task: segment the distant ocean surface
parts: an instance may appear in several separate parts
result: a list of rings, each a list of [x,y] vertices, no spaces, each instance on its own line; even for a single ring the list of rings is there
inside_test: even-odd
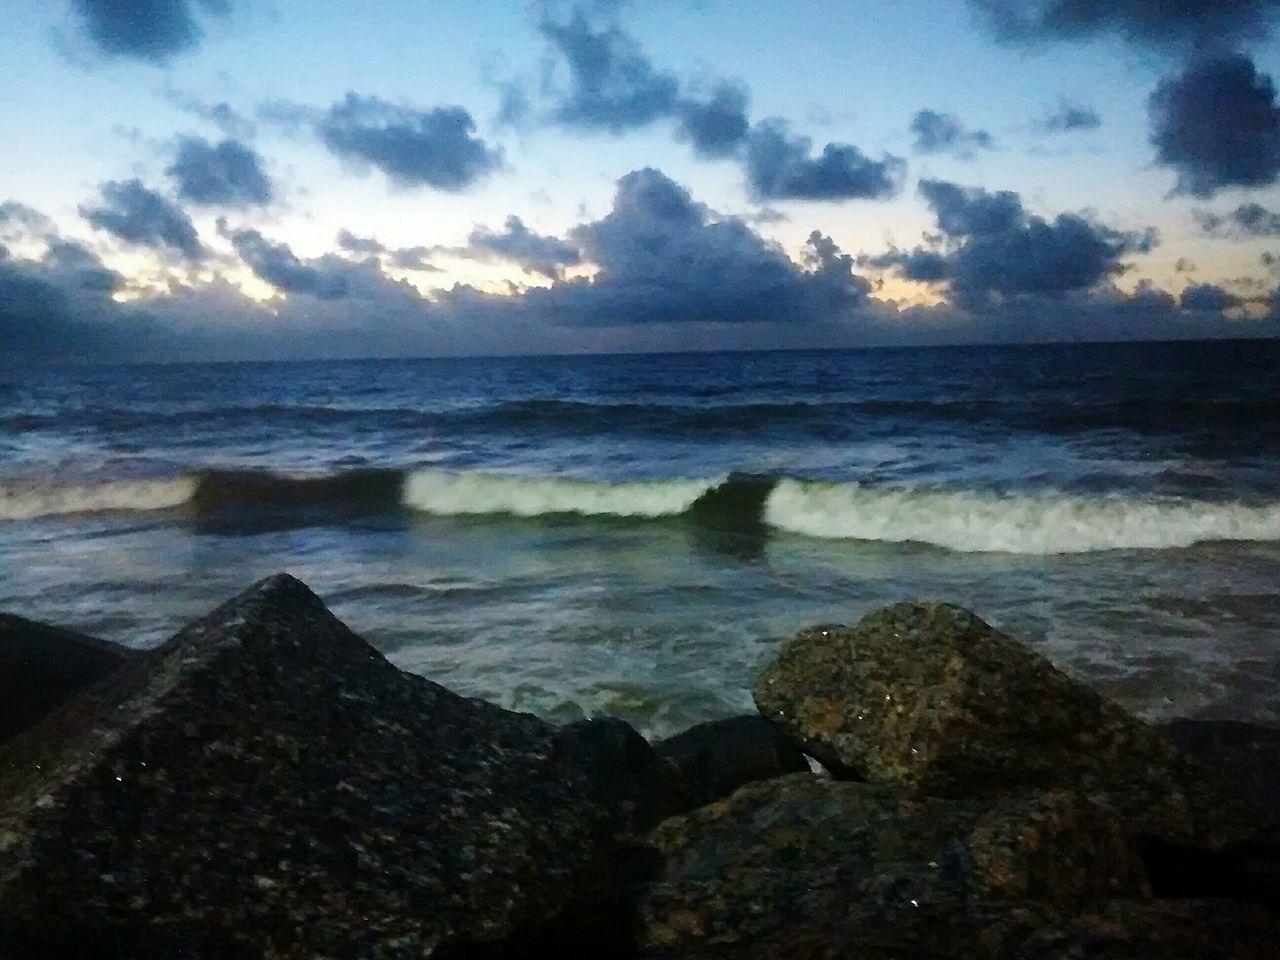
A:
[[[0,608],[147,648],[265,574],[285,569],[307,581],[339,615],[400,665],[461,691],[561,722],[599,713],[622,715],[652,735],[750,708],[750,679],[780,640],[812,622],[852,622],[875,606],[908,596],[948,599],[1029,640],[1059,665],[1152,720],[1183,714],[1280,722],[1280,341],[678,355],[0,369]]]

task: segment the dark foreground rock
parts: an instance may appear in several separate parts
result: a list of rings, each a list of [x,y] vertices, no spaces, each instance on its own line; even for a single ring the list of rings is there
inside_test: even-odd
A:
[[[1280,729],[1234,720],[1204,720],[1178,719],[1158,728],[1163,735],[1182,750],[1195,756],[1205,765],[1211,767],[1240,793],[1280,819]]]
[[[945,603],[900,603],[869,614],[855,628],[819,627],[803,632],[786,644],[759,677],[754,693],[760,711],[839,777],[897,784],[920,795],[964,797],[1060,786],[1104,798],[1135,834],[1215,850],[1256,838],[1268,826],[1268,818],[1153,729],[1055,668],[1048,660],[960,608]]]
[[[654,745],[655,753],[673,769],[668,781],[670,786],[666,800],[666,811],[673,814],[687,811],[725,797],[741,786],[751,782],[810,770],[802,751],[779,735],[777,728],[760,715],[745,715],[700,724]]]
[[[1145,897],[1147,890],[1137,853],[1113,816],[1080,797],[1059,791],[997,798],[913,800],[889,786],[831,781],[805,773],[745,786],[728,799],[659,825],[649,840],[663,858],[662,878],[644,891],[639,912],[641,956],[656,958],[895,957],[1006,957],[1035,930],[1096,907],[1116,897]]]
[[[126,648],[69,630],[29,620],[12,614],[0,613],[0,743],[29,727],[76,693],[122,666],[133,653]]]
[[[625,788],[611,782],[616,802],[601,803],[600,760],[608,757],[610,737],[587,732],[565,737],[540,720],[456,695],[433,683],[399,671],[333,616],[302,583],[281,574],[264,581],[60,709],[0,751],[0,938],[7,956],[366,957],[370,958],[531,954],[571,932],[578,945],[605,954],[622,949],[617,901],[622,866],[612,837],[651,825]],[[644,747],[622,734],[632,753],[606,772],[614,782],[645,766]]]

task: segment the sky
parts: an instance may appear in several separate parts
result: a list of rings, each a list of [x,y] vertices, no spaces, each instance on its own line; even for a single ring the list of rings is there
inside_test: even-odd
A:
[[[946,0],[746,3],[715,0],[518,0],[336,3],[331,0],[5,0],[0,52],[8,77],[0,108],[0,361],[200,360],[744,349],[1276,336],[1280,331],[1280,35],[1280,0]]]

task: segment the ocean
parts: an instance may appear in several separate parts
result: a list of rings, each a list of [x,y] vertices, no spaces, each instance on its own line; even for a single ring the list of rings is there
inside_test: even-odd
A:
[[[810,623],[850,623],[878,605],[909,597],[947,599],[1026,639],[1067,671],[1151,720],[1188,716],[1280,721],[1280,340],[845,351],[25,368],[0,370],[0,608],[146,649],[264,575],[284,569],[305,580],[343,619],[399,665],[459,691],[558,721],[611,713],[656,736],[751,708],[751,678],[781,640]]]

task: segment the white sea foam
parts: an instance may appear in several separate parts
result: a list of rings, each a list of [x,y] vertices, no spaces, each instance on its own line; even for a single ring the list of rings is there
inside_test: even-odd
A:
[[[417,470],[408,475],[404,487],[404,503],[412,508],[440,515],[507,514],[526,517],[560,513],[654,518],[682,514],[701,496],[719,484],[722,480],[667,480],[640,482],[610,483],[551,478],[531,478],[480,473],[454,473],[432,470]]]
[[[777,528],[814,537],[926,543],[964,552],[1003,552],[1027,554],[1073,553],[1113,549],[1164,549],[1217,540],[1280,540],[1280,502],[1263,505],[1110,497],[1082,497],[1062,495],[1007,496],[965,491],[952,492],[868,487],[854,483],[832,484],[783,480],[772,490],[765,503],[765,521]]]
[[[189,476],[170,480],[121,480],[97,483],[67,484],[7,482],[0,483],[0,520],[21,520],[43,516],[117,510],[145,511],[172,508],[188,501],[196,491],[197,481]]]

